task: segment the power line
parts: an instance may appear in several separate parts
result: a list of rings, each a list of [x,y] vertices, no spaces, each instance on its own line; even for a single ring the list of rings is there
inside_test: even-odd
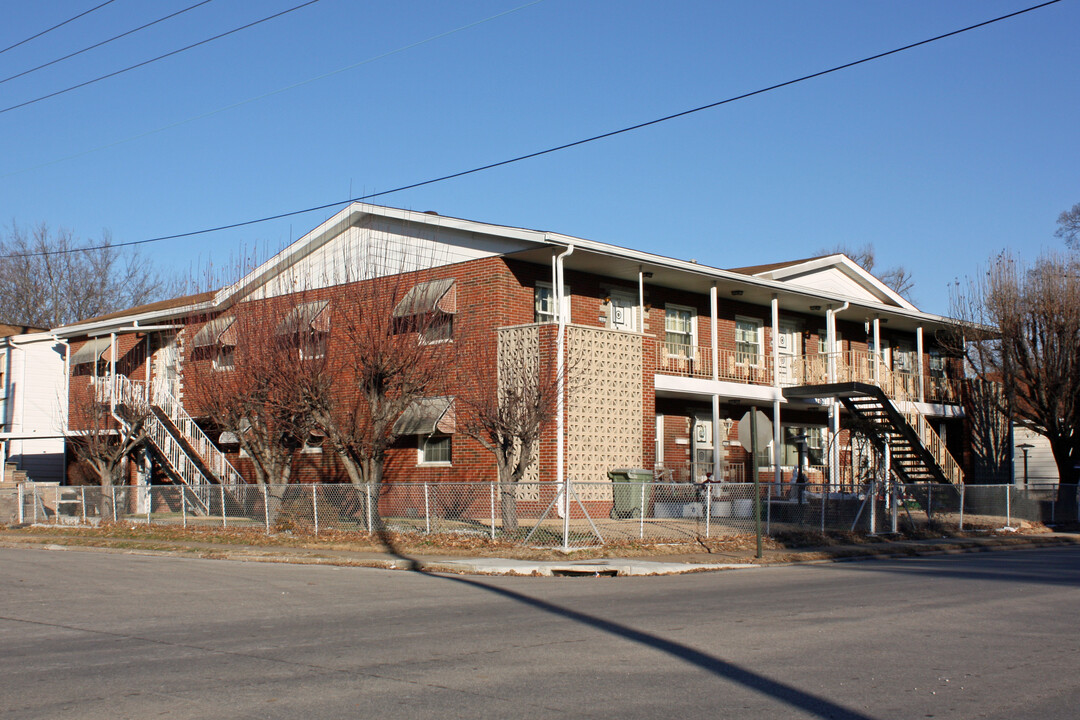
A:
[[[366,195],[306,208],[204,229],[120,243],[67,250],[0,255],[0,259],[38,256],[133,246],[184,238],[248,226],[350,204],[441,182],[512,164],[641,129],[817,78],[974,30],[1058,3],[1063,0],[1049,0],[1043,3],[927,39],[756,90],[612,131],[500,161]]]
[[[107,39],[77,51],[0,80],[0,84],[19,78],[71,58],[132,34],[192,10],[208,3],[213,0],[204,0],[190,6],[133,29]]]
[[[532,0],[526,3],[498,13],[379,54],[349,65],[255,96],[212,110],[119,140],[70,155],[48,161],[35,166],[24,167],[0,175],[1,179],[81,157],[153,135],[192,122],[199,120],[295,89],[386,58],[492,21],[540,3],[545,0]]]
[[[44,100],[78,89],[150,64],[233,34],[314,4],[321,0],[309,0],[304,3],[244,25],[159,56],[60,90],[39,97],[31,100],[1,109],[0,114],[31,105]]]
[[[0,54],[8,51],[40,37],[71,22],[110,4],[116,0],[106,0],[106,2],[94,7],[34,35],[0,50]]]

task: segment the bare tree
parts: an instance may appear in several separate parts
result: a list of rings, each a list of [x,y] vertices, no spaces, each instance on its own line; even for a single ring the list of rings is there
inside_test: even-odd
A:
[[[962,398],[965,416],[970,433],[974,476],[982,481],[994,483],[1006,483],[1010,481],[1011,439],[1008,404],[1003,385],[999,382],[979,377],[972,377],[964,380]]]
[[[1067,246],[1080,251],[1080,203],[1078,203],[1060,214],[1057,222],[1058,227],[1054,235],[1064,240]]]
[[[102,490],[125,484],[126,461],[147,439],[147,422],[151,411],[144,398],[135,393],[129,397],[112,400],[115,396],[110,393],[110,378],[75,376],[72,380],[72,389],[69,407],[70,424],[72,429],[71,445],[76,455],[92,473]],[[102,492],[99,510],[101,517],[111,516],[111,494]],[[86,386],[81,386],[84,379],[88,382]]]
[[[470,358],[470,366],[474,371],[466,386],[465,395],[458,397],[463,406],[458,421],[464,433],[475,439],[495,456],[500,487],[500,512],[504,531],[512,532],[518,529],[515,487],[536,460],[541,435],[549,427],[557,412],[557,398],[560,385],[558,373],[542,360],[538,334],[522,339],[501,332],[494,342],[485,343],[477,354]],[[526,348],[512,348],[511,343],[524,340]]]
[[[422,281],[419,273],[387,272],[388,266],[397,271],[405,265],[383,253],[364,268],[368,277],[336,287],[331,323],[334,340],[327,365],[307,371],[302,382],[308,416],[325,435],[327,444],[336,451],[352,484],[369,486],[376,498],[381,487],[387,452],[404,431],[398,424],[404,413],[420,400],[438,393],[454,362],[454,280]]]
[[[1080,474],[1080,258],[1046,254],[1028,266],[1005,252],[993,259],[987,271],[953,297],[953,314],[960,323],[958,330],[965,341],[962,348],[975,375],[983,381],[1000,381],[1003,389],[1005,411],[1048,439],[1057,465],[1060,482],[1058,500],[1066,517],[1075,517],[1077,484]]]
[[[150,260],[136,252],[128,252],[113,246],[108,231],[98,240],[77,241],[71,231],[61,228],[53,232],[44,222],[27,231],[14,223],[7,236],[0,239],[0,321],[51,328],[179,294],[182,288],[179,282],[167,280],[153,268]]]
[[[294,453],[301,448],[311,428],[302,392],[302,378],[313,372],[310,366],[324,363],[325,352],[319,357],[313,350],[311,333],[299,332],[301,325],[290,326],[290,320],[300,317],[305,306],[302,294],[299,305],[295,295],[244,302],[206,323],[213,341],[198,348],[195,359],[209,361],[189,370],[185,377],[202,414],[209,417],[217,427],[233,435],[251,463],[256,483],[267,488],[273,506],[267,509],[274,515],[279,509],[292,473]]]
[[[914,281],[912,275],[904,266],[900,265],[874,272],[876,264],[876,252],[873,246],[869,244],[857,248],[841,244],[830,250],[822,249],[820,254],[842,253],[868,272],[872,273],[887,286],[902,296],[906,296],[914,287]]]

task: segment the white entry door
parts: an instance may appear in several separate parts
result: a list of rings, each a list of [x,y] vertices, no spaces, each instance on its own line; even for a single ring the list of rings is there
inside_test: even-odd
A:
[[[631,332],[636,331],[636,309],[637,297],[629,293],[612,292],[610,296],[611,300],[610,315],[610,323],[612,328]]]
[[[163,344],[156,354],[155,361],[155,369],[165,389],[175,398],[179,396],[180,386],[180,355],[177,343],[177,337],[174,333],[171,337],[163,338]]]
[[[801,352],[801,336],[795,324],[789,321],[781,321],[779,325],[779,332],[777,337],[778,351],[778,377],[781,385],[790,385],[797,384],[799,380],[797,373],[797,359]]]

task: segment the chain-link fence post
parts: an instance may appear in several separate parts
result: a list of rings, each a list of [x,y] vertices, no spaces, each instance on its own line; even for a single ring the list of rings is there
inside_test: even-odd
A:
[[[1006,498],[1006,526],[1011,528],[1011,493],[1012,485],[1006,485],[1004,486]]]
[[[495,481],[490,481],[489,486],[490,512],[490,536],[493,541],[496,535],[495,514]]]
[[[705,512],[705,536],[708,540],[710,536],[711,522],[711,498],[712,494],[710,485],[707,482],[704,486],[705,496],[704,508]],[[642,513],[645,512],[643,508]]]
[[[319,533],[319,522],[317,496],[317,485],[313,483],[311,486],[312,490],[313,519],[314,523],[314,532],[317,537]]]
[[[186,486],[180,485],[181,508],[182,516],[182,525],[185,530],[187,527],[187,515]]]
[[[425,528],[426,534],[431,534],[430,515],[429,484],[426,481],[424,484],[424,506]]]
[[[824,535],[825,527],[825,508],[827,495],[828,493],[827,486],[823,484],[821,487],[821,501],[820,524],[820,533]]]
[[[898,485],[895,476],[891,476],[890,481],[891,525],[890,532],[894,534],[898,533],[899,499]]]
[[[644,539],[644,518],[648,508],[646,507],[645,496],[646,484],[641,482],[640,487],[641,497],[639,506],[641,510],[639,514],[639,539]]]
[[[21,526],[25,521],[25,487],[23,483],[18,484],[18,521]]]
[[[571,481],[567,477],[562,487],[563,495],[563,552],[569,552],[569,518],[571,506],[570,503],[570,491]]]
[[[110,486],[111,504],[112,508],[113,522],[118,522],[117,508],[117,504],[116,492],[117,488],[114,486]]]
[[[267,487],[264,483],[262,486],[262,492],[264,504],[264,525],[266,534],[270,535],[269,510],[269,500]]]
[[[964,515],[965,493],[965,485],[961,484],[960,487],[960,500],[959,523],[959,530],[963,532],[964,526]]]
[[[152,502],[153,498],[152,492],[152,488],[147,486],[145,489],[146,491],[145,495],[146,499],[147,508],[146,515],[147,526],[149,527],[151,523]]]
[[[80,488],[81,492],[81,498],[80,502],[81,516],[82,522],[84,525],[87,523],[86,508],[86,499],[85,494],[86,486],[83,486]]]
[[[58,484],[55,488],[55,494],[54,511],[57,516],[61,507],[60,500],[60,489]],[[46,515],[47,518],[47,512]]]
[[[875,476],[871,481],[868,496],[867,498],[870,504],[869,525],[869,535],[876,535],[877,506],[876,503],[877,477]]]
[[[372,532],[372,509],[371,486],[370,482],[365,484],[365,494],[366,500],[365,504],[366,524],[367,532]]]
[[[223,484],[219,485],[221,505],[222,525],[223,528],[227,527],[226,509],[225,496],[225,489]]]

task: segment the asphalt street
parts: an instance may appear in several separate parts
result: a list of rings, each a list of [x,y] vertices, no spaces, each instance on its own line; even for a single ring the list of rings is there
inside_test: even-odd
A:
[[[1080,548],[1050,549],[723,571],[664,577],[594,578],[475,577],[342,567],[255,563],[65,550],[0,549],[0,716],[7,718],[456,718],[565,717],[626,718],[1073,718],[1080,706],[1080,680],[1076,674]]]

